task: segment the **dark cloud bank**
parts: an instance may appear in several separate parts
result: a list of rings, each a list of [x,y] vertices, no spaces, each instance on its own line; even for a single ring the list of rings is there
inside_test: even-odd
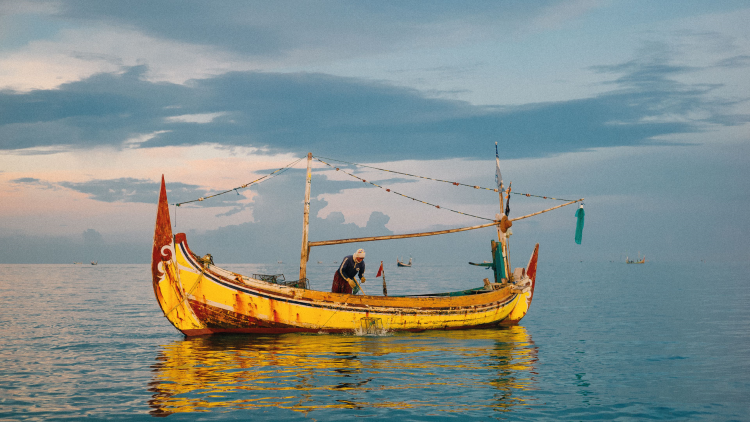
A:
[[[141,135],[161,132],[139,147],[212,143],[228,146],[255,146],[274,152],[291,152],[301,156],[307,151],[356,161],[488,157],[496,140],[501,144],[503,158],[537,157],[598,147],[646,145],[659,135],[698,132],[708,124],[733,125],[748,122],[748,116],[737,116],[725,111],[730,104],[706,98],[715,86],[688,86],[674,82],[669,77],[692,70],[671,66],[657,61],[596,68],[619,77],[612,82],[620,89],[588,99],[510,107],[475,106],[461,101],[429,98],[417,91],[370,81],[307,73],[294,74],[235,72],[182,85],[143,81],[144,67],[132,67],[122,74],[101,74],[51,90],[39,90],[26,93],[0,92],[0,150],[56,146],[83,148],[102,145],[122,146],[125,141]],[[209,123],[192,123],[174,120],[179,115],[222,113]],[[700,120],[660,121],[662,115],[690,115],[705,115]]]

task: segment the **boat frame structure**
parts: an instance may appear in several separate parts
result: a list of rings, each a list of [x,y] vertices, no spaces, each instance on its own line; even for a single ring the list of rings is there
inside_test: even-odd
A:
[[[308,156],[299,280],[283,282],[274,277],[258,275],[246,276],[215,266],[210,255],[200,256],[191,251],[184,233],[172,234],[165,180],[162,176],[154,235],[151,270],[154,293],[165,316],[175,328],[187,336],[232,333],[274,334],[296,332],[349,333],[363,331],[369,332],[373,327],[390,331],[413,331],[475,328],[517,324],[527,313],[534,294],[539,244],[537,244],[526,267],[511,271],[508,257],[506,228],[514,221],[540,213],[536,213],[511,220],[497,216],[497,221],[482,225],[439,231],[363,238],[310,242],[308,238],[312,153]],[[310,248],[318,246],[437,235],[476,229],[497,226],[498,242],[492,241],[493,263],[480,264],[494,269],[494,280],[484,279],[484,285],[473,289],[455,292],[405,296],[352,295],[311,290],[307,288],[306,269]],[[565,204],[542,211],[548,211],[569,204]],[[500,191],[501,210],[503,198]]]

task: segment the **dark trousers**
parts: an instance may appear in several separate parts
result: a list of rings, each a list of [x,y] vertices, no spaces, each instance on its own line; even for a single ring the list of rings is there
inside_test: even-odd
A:
[[[332,287],[332,293],[339,293],[350,294],[352,293],[352,289],[348,282],[341,276],[338,270],[337,270],[334,275]]]

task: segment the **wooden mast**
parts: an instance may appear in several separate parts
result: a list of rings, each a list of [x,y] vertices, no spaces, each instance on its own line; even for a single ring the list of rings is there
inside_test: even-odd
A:
[[[503,264],[505,268],[505,273],[508,278],[510,278],[510,266],[508,253],[507,246],[507,239],[506,235],[502,231],[498,223],[497,229],[497,233],[498,239],[501,244],[503,260]],[[500,178],[500,174],[498,174],[498,188],[500,208],[500,213],[496,216],[499,222],[501,217],[504,213],[504,202],[503,197],[504,191],[504,187],[502,178]],[[496,159],[498,160],[497,165],[499,170],[499,158],[497,158],[497,142],[495,143],[496,151]]]
[[[306,277],[306,266],[309,259],[308,232],[309,234],[309,212],[310,204],[311,182],[311,166],[312,154],[310,151],[307,156],[307,170],[304,205],[303,229],[301,249],[300,270],[299,280],[304,280]]]

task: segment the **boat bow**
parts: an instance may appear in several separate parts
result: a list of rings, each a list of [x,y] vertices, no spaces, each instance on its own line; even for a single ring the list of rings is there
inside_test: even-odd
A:
[[[206,328],[194,313],[188,301],[186,292],[180,281],[175,259],[176,255],[168,204],[164,176],[162,177],[154,236],[151,267],[154,292],[158,302],[166,318],[180,331],[191,330],[202,330]]]

